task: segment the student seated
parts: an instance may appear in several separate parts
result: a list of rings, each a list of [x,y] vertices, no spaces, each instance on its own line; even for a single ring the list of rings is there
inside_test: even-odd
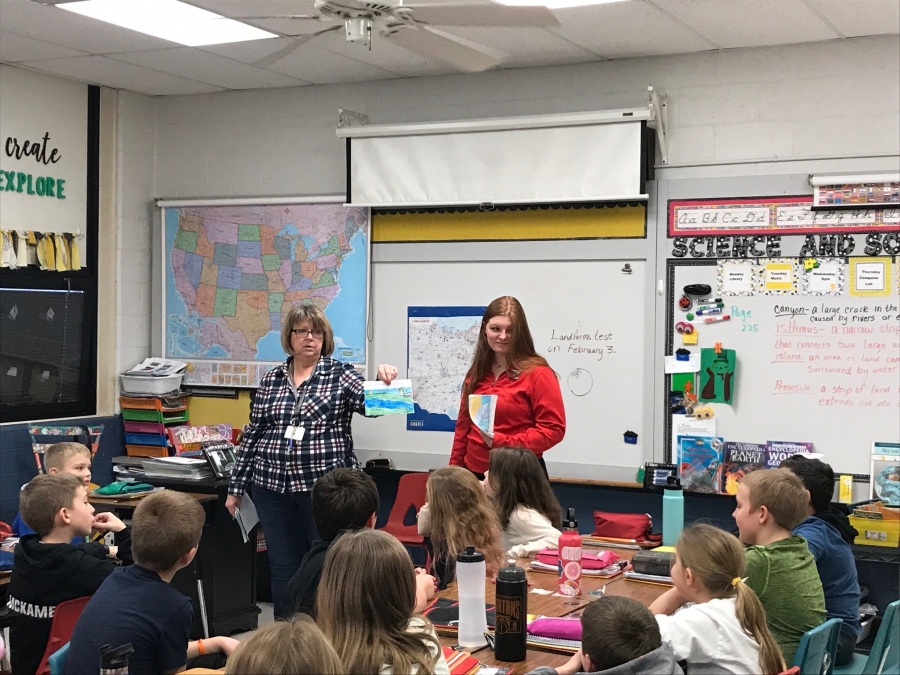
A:
[[[561,534],[562,512],[545,473],[533,452],[520,448],[494,448],[490,454],[490,467],[483,482],[485,492],[494,506],[501,528],[501,544],[508,558],[528,557],[547,547],[556,548]]]
[[[44,451],[44,468],[48,475],[65,474],[74,475],[82,479],[89,493],[98,486],[90,482],[92,454],[89,448],[82,444],[74,442],[61,442],[52,445]],[[17,514],[12,526],[13,534],[20,537],[29,534],[36,534],[23,520],[21,514]]]
[[[802,536],[814,558],[819,576],[823,587],[827,618],[841,618],[842,622],[835,661],[836,665],[846,665],[851,661],[857,638],[862,629],[859,617],[860,592],[855,561],[852,550],[840,530],[819,516],[823,514],[834,523],[841,515],[846,523],[844,530],[853,529],[846,516],[839,511],[831,509],[830,503],[834,494],[835,474],[829,465],[816,458],[811,459],[798,454],[783,461],[779,468],[789,469],[802,481],[810,496],[805,512],[806,518],[793,529],[793,534]]]
[[[135,650],[129,657],[129,674],[134,675],[160,675],[176,672],[184,668],[188,660],[196,660],[191,665],[200,666],[198,656],[223,652],[229,655],[238,644],[236,640],[222,636],[189,642],[193,617],[192,600],[169,585],[176,572],[190,564],[196,554],[205,518],[204,510],[193,497],[171,490],[164,490],[142,498],[134,512],[132,526],[132,546],[134,565],[116,570],[107,578],[87,605],[76,626],[70,642],[65,671],[69,675],[80,675],[97,672],[100,649],[103,645],[120,646],[129,642]],[[206,666],[219,668],[224,660],[218,653]]]
[[[433,551],[433,570],[442,590],[455,579],[455,563],[457,555],[469,546],[473,546],[485,556],[487,575],[493,577],[506,560],[500,544],[500,529],[497,515],[489,502],[479,481],[470,470],[457,466],[445,466],[431,473],[426,484],[426,503],[418,514],[418,533],[429,538]]]
[[[696,524],[684,529],[676,543],[674,564],[670,572],[675,586],[649,605],[659,625],[662,640],[671,646],[678,660],[686,662],[686,669],[691,674],[775,675],[785,669],[780,648],[766,625],[765,612],[755,594],[742,580],[745,570],[745,554],[740,542],[732,535],[710,525]],[[683,607],[686,602],[694,603]]]
[[[109,513],[94,514],[94,508],[89,504],[84,481],[79,477],[65,474],[35,476],[19,493],[21,516],[36,534],[24,535],[14,550],[14,564],[8,588],[8,606],[12,614],[10,633],[11,666],[16,674],[31,675],[37,670],[46,648],[56,605],[65,601],[92,595],[115,568],[115,557],[130,563],[131,557],[129,531],[121,520]],[[101,543],[69,543],[75,538],[82,540],[93,530],[116,532],[118,546],[109,547]]]
[[[334,649],[319,628],[309,616],[297,615],[289,621],[276,621],[261,628],[240,644],[229,658],[225,670],[225,675],[341,675],[347,672],[343,667]]]
[[[803,538],[791,533],[805,518],[810,496],[801,481],[788,469],[765,469],[747,474],[740,482],[736,496],[737,506],[733,514],[740,533],[740,539],[746,544],[747,584],[756,594],[765,609],[767,624],[780,647],[786,664],[791,664],[800,641],[804,633],[822,624],[826,619],[824,595],[814,559]]]
[[[328,550],[316,602],[318,623],[333,645],[347,672],[386,675],[426,674],[449,675],[449,670],[438,639],[430,620],[415,614],[416,596],[416,574],[409,554],[397,539],[383,531],[364,529],[342,534]]]
[[[374,529],[379,500],[376,484],[370,476],[359,470],[348,468],[338,468],[319,478],[314,485],[311,498],[313,515],[321,540],[317,541],[303,559],[300,567],[291,580],[289,587],[290,595],[295,611],[315,617],[315,599],[327,550],[340,533],[365,528]],[[417,573],[417,610],[422,611],[434,594],[434,577]]]
[[[661,639],[659,627],[649,609],[637,600],[622,596],[603,596],[587,605],[581,617],[582,629],[582,647],[567,664],[555,669],[548,666],[539,666],[527,675],[571,675],[582,672],[598,675],[632,675],[638,673],[651,673],[655,675],[683,675],[684,671],[677,662],[671,647]]]

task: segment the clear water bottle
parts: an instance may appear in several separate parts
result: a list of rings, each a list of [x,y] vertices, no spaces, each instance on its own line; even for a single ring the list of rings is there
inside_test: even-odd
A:
[[[678,476],[670,475],[664,488],[663,499],[663,521],[662,528],[663,538],[662,542],[664,546],[674,546],[684,526],[684,501],[683,490]]]
[[[459,630],[458,639],[460,646],[467,648],[481,647],[486,644],[485,633],[487,629],[485,597],[486,565],[484,555],[476,551],[473,546],[468,546],[466,550],[458,554],[456,562],[456,574],[459,605]]]
[[[496,586],[496,595],[495,656],[498,660],[511,662],[522,661],[526,658],[527,622],[527,582],[524,568],[516,566],[515,561],[509,561],[509,565],[499,570]]]

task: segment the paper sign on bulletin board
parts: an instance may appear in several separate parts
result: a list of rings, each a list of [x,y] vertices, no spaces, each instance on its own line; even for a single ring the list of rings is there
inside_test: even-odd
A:
[[[851,259],[850,264],[850,294],[857,296],[885,296],[890,295],[892,286],[891,281],[891,272],[892,260],[888,257],[875,257],[866,259]]]
[[[787,263],[767,263],[764,268],[763,279],[764,289],[768,291],[788,291],[792,290],[794,283],[793,264],[789,262]]]

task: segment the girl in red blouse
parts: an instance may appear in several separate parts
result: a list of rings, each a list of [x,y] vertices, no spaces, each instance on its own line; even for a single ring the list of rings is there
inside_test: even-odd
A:
[[[536,353],[523,308],[516,298],[504,295],[491,302],[484,314],[475,353],[463,387],[450,460],[451,465],[464,466],[481,478],[489,466],[489,456],[491,447],[521,447],[535,452],[546,472],[542,454],[561,441],[565,433],[565,413],[557,376],[545,359]],[[483,433],[470,419],[467,400],[470,394],[498,395],[493,437]]]

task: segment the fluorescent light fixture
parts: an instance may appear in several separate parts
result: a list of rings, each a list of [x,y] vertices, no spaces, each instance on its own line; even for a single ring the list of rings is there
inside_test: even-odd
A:
[[[59,8],[122,27],[188,46],[199,46],[246,41],[277,37],[277,35],[176,0],[82,0],[57,4]]]
[[[594,5],[607,4],[624,0],[493,0],[498,3],[509,6],[534,6],[545,7],[552,10]]]

